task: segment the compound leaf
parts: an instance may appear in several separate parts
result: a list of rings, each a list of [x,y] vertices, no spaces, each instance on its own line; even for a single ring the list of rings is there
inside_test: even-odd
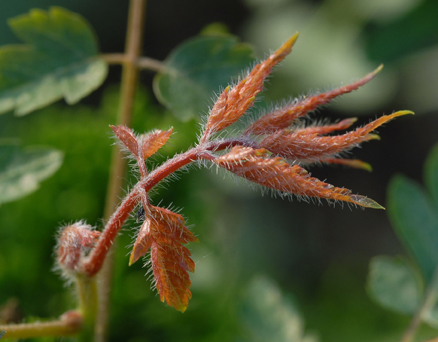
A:
[[[79,15],[58,7],[53,7],[47,12],[36,8],[28,13],[9,20],[9,24],[14,33],[27,45],[11,45],[0,48],[0,114],[15,109],[16,115],[24,115],[64,97],[67,103],[72,104],[77,102],[101,85],[107,74],[107,64],[98,55],[97,41],[90,25]]]
[[[54,149],[37,147],[21,148],[18,143],[10,142],[0,142],[0,203],[13,201],[25,196],[38,189],[40,182],[49,177],[57,171],[62,164],[63,156],[62,152]]]
[[[229,83],[230,79],[238,77],[244,69],[249,67],[254,60],[253,51],[248,45],[239,42],[235,36],[202,36],[191,39],[177,47],[169,56],[165,62],[166,70],[157,74],[154,80],[154,90],[159,101],[173,111],[176,116],[183,120],[187,120],[207,112],[208,106],[211,102],[211,94],[219,91],[221,87],[225,88]]]

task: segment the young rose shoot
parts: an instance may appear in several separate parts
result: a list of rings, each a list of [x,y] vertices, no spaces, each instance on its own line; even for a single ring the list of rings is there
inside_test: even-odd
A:
[[[149,252],[151,268],[160,299],[181,312],[186,310],[191,297],[189,272],[194,272],[195,268],[190,252],[184,245],[198,240],[186,226],[184,218],[179,214],[151,204],[147,193],[169,175],[196,161],[211,163],[249,181],[284,194],[347,202],[364,207],[382,209],[381,205],[366,196],[353,194],[350,190],[334,186],[311,176],[302,166],[316,163],[337,164],[370,170],[370,165],[360,160],[343,158],[343,153],[366,141],[379,138],[372,132],[378,127],[396,117],[413,113],[409,111],[400,111],[380,118],[364,126],[343,134],[329,135],[349,128],[357,120],[353,118],[330,124],[303,126],[300,118],[336,97],[357,89],[374,78],[382,66],[358,81],[327,92],[303,98],[267,113],[248,125],[245,130],[225,139],[220,139],[217,134],[238,121],[253,105],[257,95],[263,88],[265,80],[275,66],[287,56],[298,38],[296,33],[264,61],[258,64],[237,84],[227,87],[218,97],[210,112],[198,145],[170,159],[152,171],[147,170],[145,161],[166,144],[172,133],[172,129],[165,131],[156,130],[149,134],[137,135],[127,126],[110,126],[124,148],[137,162],[141,178],[125,198],[109,220],[100,236],[81,227],[75,229],[75,236],[86,236],[74,251],[74,257],[66,258],[63,253],[70,248],[61,243],[58,261],[62,267],[93,277],[101,268],[110,246],[129,215],[139,204],[144,210],[144,220],[135,240],[129,261],[130,265]],[[82,249],[91,247],[91,252],[85,256]]]

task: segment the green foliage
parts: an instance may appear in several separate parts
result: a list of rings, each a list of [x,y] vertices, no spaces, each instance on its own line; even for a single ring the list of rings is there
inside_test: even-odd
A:
[[[432,47],[438,43],[438,37],[436,33],[438,29],[438,23],[435,19],[438,11],[438,3],[434,0],[423,0],[416,8],[395,20],[376,25],[367,31],[367,43],[366,47],[369,57],[379,63],[386,63],[399,60],[407,55],[417,51]]]
[[[370,272],[367,285],[370,296],[380,304],[385,307],[393,311],[413,316],[418,310],[422,304],[424,293],[422,281],[416,269],[410,265],[408,261],[403,258],[396,258],[380,256],[373,259],[370,265]],[[433,327],[438,328],[438,307],[434,307],[425,313],[422,319]]]
[[[248,335],[247,341],[251,341],[302,342],[315,342],[316,338],[304,335],[304,322],[296,308],[295,304],[289,296],[282,293],[280,289],[275,283],[268,279],[263,277],[256,277],[251,282],[248,287],[242,310],[243,319],[246,324]]]
[[[368,278],[368,292],[381,305],[394,311],[410,315],[415,314],[424,303],[426,295],[423,287],[436,286],[437,277],[438,251],[436,247],[438,243],[438,193],[437,189],[438,179],[438,144],[430,154],[425,164],[425,181],[428,192],[424,191],[417,183],[401,175],[395,176],[390,183],[388,189],[388,212],[395,231],[419,267],[419,272],[403,258],[377,257],[370,263],[370,272]],[[433,305],[423,314],[422,319],[438,329],[438,307]],[[433,304],[437,303],[435,298]]]
[[[432,279],[438,260],[438,226],[438,204],[434,202],[428,194],[415,182],[403,176],[398,175],[393,178],[390,183],[388,189],[388,213],[394,228],[401,241],[412,255],[419,266],[427,284]],[[430,166],[426,172],[428,175],[436,175],[438,168],[432,169],[438,165],[436,161],[438,154],[435,153],[430,156],[426,165]],[[431,180],[428,182],[433,182],[433,177],[429,176]]]
[[[54,7],[48,12],[35,9],[28,14],[19,16],[9,21],[9,25],[16,35],[28,45],[13,45],[2,47],[0,51],[0,113],[4,113],[14,109],[17,115],[24,115],[64,97],[68,104],[74,104],[101,85],[107,74],[107,64],[98,57],[97,41],[91,28],[85,20],[78,15],[61,8]]]
[[[62,164],[63,154],[59,151],[54,149],[33,147],[21,148],[19,144],[15,142],[0,142],[0,204],[6,202],[17,200],[38,189],[39,183],[49,177],[57,171]]]
[[[212,95],[229,84],[231,78],[236,78],[254,62],[253,51],[247,44],[240,43],[235,36],[220,35],[222,36],[203,36],[197,37],[183,43],[174,50],[165,61],[166,67],[164,71],[156,75],[154,82],[155,93],[160,102],[170,109],[179,119],[186,120],[207,112],[209,104],[212,104]]]
[[[384,256],[378,256],[373,259],[370,264],[370,272],[367,285],[369,294],[378,302],[383,306],[397,312],[412,315],[420,305],[423,292],[422,280],[410,264],[403,258],[396,258]]]

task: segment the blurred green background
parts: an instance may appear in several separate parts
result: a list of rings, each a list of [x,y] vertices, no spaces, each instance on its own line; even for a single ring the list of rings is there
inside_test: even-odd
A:
[[[196,266],[192,281],[193,300],[183,315],[161,303],[144,275],[146,271],[139,263],[128,268],[127,246],[131,244],[135,221],[126,227],[118,242],[110,336],[111,341],[225,341],[246,340],[241,320],[241,301],[252,277],[261,274],[274,279],[285,293],[292,293],[306,323],[306,329],[324,341],[392,341],[399,338],[410,319],[385,310],[370,300],[364,290],[369,259],[378,254],[405,254],[392,229],[385,211],[363,210],[269,198],[213,171],[193,169],[152,196],[154,202],[181,207],[201,242],[190,246]],[[396,173],[402,173],[421,182],[422,166],[428,151],[437,142],[438,112],[438,2],[434,0],[393,0],[389,1],[333,0],[316,1],[282,0],[196,0],[188,2],[177,0],[148,0],[143,50],[145,55],[162,60],[181,42],[197,34],[204,27],[213,22],[222,22],[243,41],[253,44],[260,59],[297,31],[301,33],[292,53],[275,71],[267,84],[265,99],[274,101],[328,89],[358,79],[384,62],[385,68],[372,82],[353,94],[346,95],[312,117],[336,119],[359,116],[358,124],[364,124],[381,115],[404,109],[415,111],[416,117],[403,117],[378,130],[383,140],[370,142],[353,151],[355,157],[371,163],[373,172],[332,167],[312,168],[312,174],[337,186],[343,186],[385,205],[387,181]],[[72,108],[61,102],[24,117],[14,117],[11,113],[0,116],[0,138],[19,137],[24,145],[41,145],[55,147],[66,153],[62,168],[34,193],[19,201],[0,206],[0,305],[15,297],[24,316],[56,317],[73,305],[75,299],[52,268],[56,232],[61,225],[81,219],[100,227],[108,176],[110,149],[113,142],[107,125],[115,123],[121,67],[111,67],[109,76],[103,87]],[[19,43],[7,26],[7,19],[37,8],[61,6],[84,16],[96,30],[102,53],[123,51],[128,1],[17,0],[0,2],[0,45]],[[135,110],[133,128],[139,132],[174,126],[177,134],[162,154],[166,156],[185,149],[194,143],[199,125],[195,120],[181,122],[156,102],[151,89],[152,73],[143,72]],[[422,329],[421,338],[432,337],[437,331]],[[128,185],[135,179],[127,176]]]

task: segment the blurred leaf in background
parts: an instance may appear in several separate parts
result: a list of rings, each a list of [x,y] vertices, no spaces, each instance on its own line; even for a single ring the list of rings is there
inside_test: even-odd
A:
[[[290,296],[283,293],[277,284],[265,277],[259,276],[253,278],[246,287],[244,299],[242,306],[242,319],[245,325],[248,336],[241,341],[251,341],[302,342],[314,342],[318,341],[316,337],[304,334],[304,321],[297,309],[296,305]]]
[[[30,148],[22,149],[17,142],[5,142],[0,141],[0,204],[6,202],[17,200],[38,189],[40,182],[54,174],[58,170],[62,163],[63,155],[61,151],[45,148]]]
[[[438,187],[436,186],[438,174],[438,145],[431,152],[426,162],[424,170],[424,178],[427,188],[427,192],[422,189],[417,183],[401,175],[395,176],[390,183],[388,189],[388,212],[395,231],[420,268],[420,269],[427,285],[433,277],[436,268],[438,264],[438,251],[436,247],[438,243]]]
[[[385,63],[384,72],[359,92],[347,96],[334,107],[345,112],[352,110],[357,114],[366,114],[397,97],[407,108],[412,106],[417,114],[438,109],[438,101],[433,93],[438,75],[438,60],[437,55],[438,43],[436,23],[434,19],[438,12],[438,3],[433,0],[365,1],[357,0],[327,0],[318,2],[279,0],[274,2],[263,0],[245,0],[255,10],[245,30],[246,39],[265,52],[269,47],[280,43],[289,32],[300,31],[300,39],[292,56],[285,63],[280,77],[273,84],[270,93],[277,99],[292,93],[299,94],[305,89],[312,89],[316,87],[334,87],[365,75],[381,63]]]
[[[170,109],[179,119],[184,121],[194,117],[198,119],[200,114],[206,114],[209,110],[208,106],[213,103],[214,94],[219,94],[220,90],[229,85],[232,79],[236,80],[254,61],[253,50],[249,45],[239,42],[236,36],[223,35],[206,35],[193,38],[183,43],[174,49],[167,58],[165,62],[166,67],[164,71],[157,74],[154,80],[154,91],[160,102]]]
[[[388,212],[395,231],[413,258],[420,271],[403,258],[377,257],[370,263],[370,272],[368,278],[368,290],[371,296],[381,305],[394,311],[412,316],[417,312],[426,300],[426,296],[431,294],[424,288],[436,286],[438,259],[437,249],[438,239],[438,144],[432,150],[425,164],[424,173],[425,183],[428,191],[426,192],[417,184],[408,178],[398,175],[393,178],[388,188]],[[438,309],[435,298],[432,306],[423,315],[421,319],[438,329]]]
[[[17,115],[24,115],[64,97],[68,104],[74,104],[100,86],[106,78],[107,72],[107,64],[98,57],[97,41],[92,29],[82,17],[64,9],[52,7],[49,12],[35,9],[29,13],[9,20],[9,24],[14,33],[29,45],[8,45],[0,48],[0,73],[2,77],[0,85],[0,113],[4,113],[14,109]]]

